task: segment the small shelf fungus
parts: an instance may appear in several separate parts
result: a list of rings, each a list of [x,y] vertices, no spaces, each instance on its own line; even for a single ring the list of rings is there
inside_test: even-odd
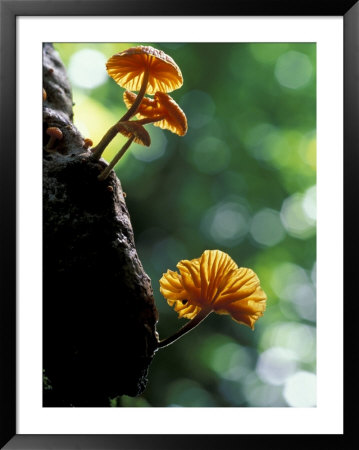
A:
[[[181,71],[173,59],[162,51],[149,46],[136,46],[114,55],[107,61],[106,68],[109,75],[122,87],[126,89],[129,94],[129,99],[126,104],[128,110],[119,121],[108,130],[98,144],[92,148],[93,156],[98,160],[105,149],[119,132],[130,138],[119,151],[111,162],[111,169],[106,168],[99,176],[99,180],[103,180],[109,175],[110,171],[123,155],[133,141],[148,146],[136,133],[139,129],[135,127],[152,123],[182,136],[187,132],[187,120],[185,114],[167,93],[182,87],[183,79]],[[153,101],[154,110],[153,115],[142,114],[146,108],[147,103]],[[130,121],[138,112],[141,120]],[[144,95],[155,95],[153,100]],[[138,91],[137,95],[130,91]],[[134,124],[132,129],[130,123]]]
[[[253,331],[255,322],[262,316],[266,308],[266,295],[260,285],[260,280],[252,269],[240,267],[224,252],[217,250],[206,250],[201,257],[191,260],[182,260],[177,265],[179,272],[168,270],[160,280],[160,290],[162,294],[178,314],[180,318],[186,318],[191,320],[174,334],[158,343],[158,349],[167,346],[195,327],[211,313],[228,314],[237,322],[249,326]]]

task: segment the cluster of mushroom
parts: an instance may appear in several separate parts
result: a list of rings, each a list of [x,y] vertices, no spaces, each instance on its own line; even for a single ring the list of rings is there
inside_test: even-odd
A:
[[[160,290],[170,306],[182,317],[190,319],[185,325],[171,336],[158,342],[158,348],[166,347],[194,328],[211,313],[228,314],[237,322],[248,326],[253,329],[255,322],[264,314],[267,297],[260,285],[260,280],[251,269],[240,267],[224,252],[217,250],[206,250],[200,257],[192,260],[182,260],[177,265],[179,272],[168,270],[160,279]],[[97,146],[92,149],[93,155],[98,160],[107,146],[119,132],[129,139],[98,178],[104,181],[133,141],[142,145],[149,146],[151,142],[150,136],[143,126],[150,123],[183,137],[187,131],[187,120],[185,114],[168,93],[182,86],[183,82],[181,71],[173,59],[161,51],[149,46],[140,46],[130,48],[111,57],[106,66],[108,74],[121,86],[126,89],[122,98],[128,110],[116,124],[109,129]],[[137,120],[130,120],[133,116],[137,116]],[[138,91],[137,95],[131,91]],[[154,97],[145,97],[146,94]]]
[[[128,137],[127,141],[103,172],[99,176],[100,181],[106,179],[110,172],[127,150],[133,141],[144,146],[149,146],[151,142],[149,134],[143,126],[150,123],[163,129],[167,129],[181,137],[187,133],[187,120],[185,114],[179,106],[167,93],[181,87],[183,83],[183,78],[179,68],[173,59],[162,51],[149,46],[136,46],[114,55],[106,62],[107,73],[122,87],[126,89],[123,96],[124,101],[128,110],[116,124],[108,130],[96,147],[92,148],[93,156],[99,159],[107,146],[118,133]],[[138,120],[129,120],[136,115]],[[145,93],[154,97],[145,97]],[[138,91],[137,95],[131,91]]]

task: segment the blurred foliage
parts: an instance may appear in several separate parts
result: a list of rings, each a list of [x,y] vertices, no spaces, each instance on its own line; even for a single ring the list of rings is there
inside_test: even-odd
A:
[[[159,48],[172,57],[180,67],[184,78],[184,86],[170,94],[187,114],[189,129],[187,135],[180,137],[151,125],[146,126],[153,144],[147,149],[134,143],[115,169],[123,187],[134,230],[138,253],[145,269],[151,278],[160,319],[157,328],[162,339],[169,336],[185,323],[167,304],[160,294],[158,280],[167,269],[175,270],[178,260],[199,257],[204,250],[217,248],[226,252],[241,266],[250,267],[257,273],[268,296],[267,310],[253,330],[236,323],[228,316],[211,315],[197,328],[170,347],[158,351],[150,368],[148,387],[140,398],[121,397],[111,400],[111,406],[171,406],[176,407],[221,406],[315,406],[316,336],[315,328],[316,314],[315,277],[316,240],[316,45],[306,43],[160,44],[141,43]],[[84,136],[97,143],[102,136],[124,113],[123,90],[106,74],[105,63],[110,56],[138,43],[60,43],[55,45],[67,67],[73,88],[75,123]],[[103,155],[109,161],[126,139],[119,135]]]

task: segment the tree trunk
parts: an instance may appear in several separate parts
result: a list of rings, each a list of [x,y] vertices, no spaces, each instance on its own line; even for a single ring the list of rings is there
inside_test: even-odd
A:
[[[148,368],[157,345],[156,321],[157,316],[150,279],[144,271],[136,251],[131,223],[120,183],[114,172],[102,183],[96,178],[106,165],[104,160],[97,161],[86,147],[83,138],[72,122],[73,115],[71,90],[64,67],[52,45],[46,43],[43,48],[43,86],[46,92],[43,109],[43,332],[44,406],[109,406],[109,399],[124,394],[132,396],[140,395],[146,385]],[[46,130],[50,127],[58,127],[64,136],[50,145]]]

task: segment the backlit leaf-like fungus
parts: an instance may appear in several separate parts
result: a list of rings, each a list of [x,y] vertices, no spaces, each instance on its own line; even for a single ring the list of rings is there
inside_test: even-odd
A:
[[[192,320],[172,336],[160,342],[159,347],[167,346],[194,327],[212,312],[219,314],[228,314],[237,322],[248,326],[253,330],[255,322],[263,315],[266,308],[266,295],[260,285],[260,280],[252,269],[239,267],[225,252],[217,250],[206,250],[201,257],[191,260],[182,260],[177,265],[179,272],[168,270],[160,280],[160,291],[167,301],[180,316]]]

